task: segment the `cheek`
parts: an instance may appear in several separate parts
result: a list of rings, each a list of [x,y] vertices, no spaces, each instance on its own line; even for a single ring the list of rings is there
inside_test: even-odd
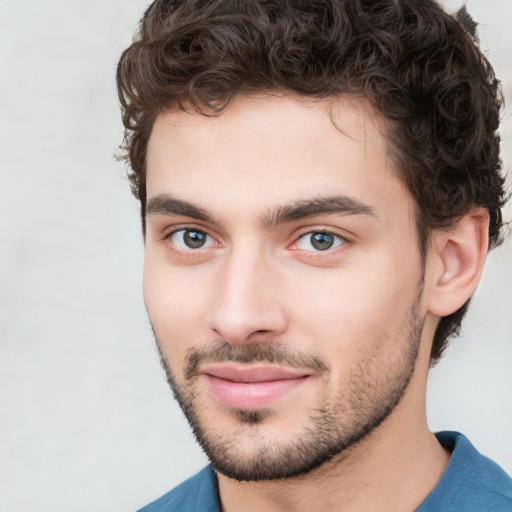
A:
[[[183,270],[175,269],[166,262],[147,251],[144,266],[144,299],[149,316],[163,352],[170,362],[178,357],[182,357],[187,349],[197,344],[202,329],[201,318],[205,319],[205,304],[208,294],[204,276],[196,275],[192,272],[183,272]]]
[[[420,271],[415,265],[404,266],[402,262],[397,262],[393,257],[388,256],[348,267],[318,274],[310,279],[302,279],[301,293],[295,294],[294,303],[291,307],[296,321],[297,333],[306,333],[306,337],[314,341],[318,350],[348,365],[363,350],[372,350],[373,346],[386,340],[396,338],[403,329],[404,318],[408,317],[411,307],[417,297]]]

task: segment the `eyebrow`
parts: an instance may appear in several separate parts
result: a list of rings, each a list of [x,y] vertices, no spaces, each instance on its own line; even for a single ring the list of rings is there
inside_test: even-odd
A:
[[[262,220],[263,225],[270,227],[279,224],[316,216],[329,214],[348,215],[362,215],[377,218],[377,214],[374,208],[351,197],[350,196],[336,196],[318,197],[310,199],[298,201],[289,205],[280,206],[273,212],[269,212]]]
[[[288,205],[280,206],[262,216],[261,221],[262,225],[268,228],[281,224],[310,217],[329,214],[348,215],[361,215],[377,218],[377,214],[374,208],[351,197],[343,196],[336,196],[318,197],[297,201]],[[184,216],[207,222],[214,222],[214,216],[207,210],[186,201],[178,199],[166,194],[160,194],[149,199],[146,208],[146,215],[165,215],[170,216],[177,215]]]
[[[213,220],[213,216],[206,210],[200,207],[194,205],[186,201],[174,198],[171,196],[162,194],[153,197],[149,200],[146,206],[146,215],[169,215],[167,216],[178,215],[190,217],[199,220],[210,222]]]

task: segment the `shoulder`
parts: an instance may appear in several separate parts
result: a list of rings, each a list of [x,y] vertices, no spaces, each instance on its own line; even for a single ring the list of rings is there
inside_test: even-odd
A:
[[[464,435],[454,432],[441,432],[436,435],[440,443],[448,450],[452,452],[451,458],[445,473],[436,487],[416,512],[458,511],[473,512],[512,512],[512,479],[494,462],[480,453]]]
[[[158,499],[145,507],[139,510],[139,512],[172,512],[176,511],[183,512],[220,512],[218,496],[216,476],[211,466],[208,466],[192,477],[188,479]]]

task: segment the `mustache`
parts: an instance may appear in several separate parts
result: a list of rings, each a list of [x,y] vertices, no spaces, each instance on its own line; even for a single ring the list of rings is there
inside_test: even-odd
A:
[[[323,357],[316,353],[291,351],[287,344],[280,342],[255,342],[233,345],[225,341],[220,341],[208,345],[202,348],[192,348],[188,350],[186,357],[186,364],[184,370],[185,379],[190,380],[198,376],[201,365],[212,363],[235,362],[245,364],[264,362],[296,369],[306,369],[318,374],[323,374],[329,371],[329,366]]]

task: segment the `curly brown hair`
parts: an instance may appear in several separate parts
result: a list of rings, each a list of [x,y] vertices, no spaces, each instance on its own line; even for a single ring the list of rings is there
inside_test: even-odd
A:
[[[343,93],[363,94],[389,121],[387,138],[397,171],[415,201],[419,248],[424,259],[431,230],[448,227],[475,206],[487,208],[490,218],[489,232],[490,248],[499,244],[505,194],[501,166],[498,129],[502,99],[499,83],[490,64],[479,49],[475,31],[476,25],[464,9],[452,17],[432,0],[158,0],[149,5],[133,42],[122,54],[117,71],[117,81],[125,133],[122,151],[131,168],[129,177],[134,194],[140,201],[144,229],[146,194],[145,182],[147,145],[156,116],[168,108],[192,108],[206,116],[219,115],[236,95],[284,90],[315,98],[323,98]],[[449,336],[458,332],[467,303],[456,312],[441,319],[434,338],[431,361],[436,362],[442,354]]]

